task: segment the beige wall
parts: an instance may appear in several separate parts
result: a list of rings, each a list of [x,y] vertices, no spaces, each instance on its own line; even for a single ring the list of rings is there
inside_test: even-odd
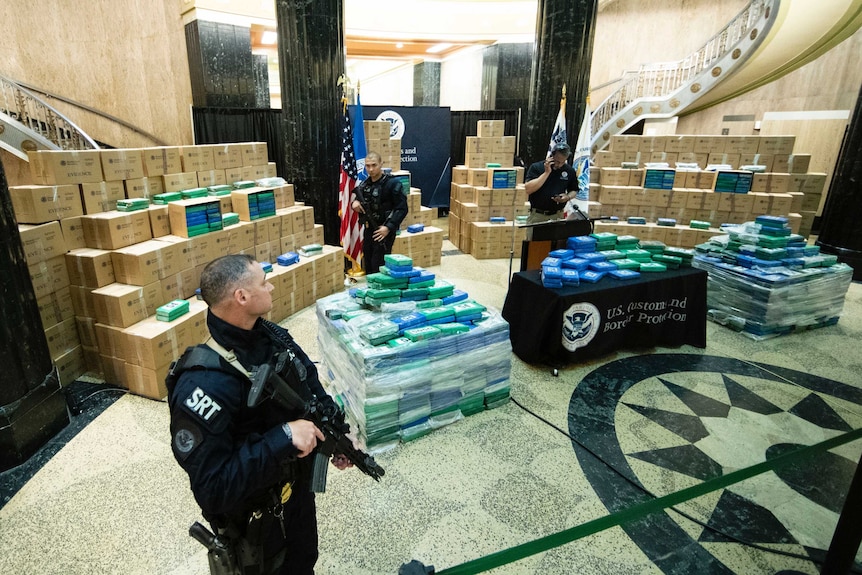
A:
[[[749,0],[646,0],[642,2],[614,2],[598,15],[590,83],[594,87],[620,77],[624,71],[636,69],[643,64],[678,60],[695,51],[749,4]],[[720,134],[724,116],[755,116],[755,121],[760,121],[767,112],[827,110],[853,110],[862,80],[862,68],[858,64],[858,54],[862,53],[862,30],[814,61],[774,82],[729,101],[678,119],[677,133],[694,134]],[[591,103],[594,108],[617,86],[612,85],[604,89],[595,90],[591,95]]]
[[[93,0],[86,2],[58,2],[54,0],[3,0],[0,4],[0,21],[4,25],[0,37],[0,74],[84,104],[125,121],[171,145],[192,144],[192,131],[190,114],[191,92],[184,29],[177,0]],[[57,101],[51,104],[95,139],[115,147],[140,147],[157,145],[151,140],[90,113]]]

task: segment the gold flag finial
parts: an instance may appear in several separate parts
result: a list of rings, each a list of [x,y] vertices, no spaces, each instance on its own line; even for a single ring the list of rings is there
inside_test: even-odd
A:
[[[566,84],[564,83],[562,90],[562,99],[566,100]]]

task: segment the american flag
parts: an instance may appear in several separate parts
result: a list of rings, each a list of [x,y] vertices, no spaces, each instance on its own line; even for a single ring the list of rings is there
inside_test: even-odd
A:
[[[352,210],[350,206],[352,193],[357,183],[358,174],[356,164],[353,139],[353,132],[347,109],[346,101],[343,101],[342,136],[342,153],[341,157],[339,190],[340,198],[339,215],[341,219],[340,232],[340,239],[346,255],[355,263],[359,264],[363,248],[362,229],[360,225],[358,213]]]

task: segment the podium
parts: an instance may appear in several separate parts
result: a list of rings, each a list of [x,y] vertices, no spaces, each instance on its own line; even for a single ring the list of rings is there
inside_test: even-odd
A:
[[[522,244],[520,272],[541,268],[541,263],[551,251],[566,247],[567,239],[574,236],[582,236],[591,234],[593,229],[592,220],[588,219],[577,219],[573,220],[558,220],[529,225],[532,230],[532,240],[524,240]]]

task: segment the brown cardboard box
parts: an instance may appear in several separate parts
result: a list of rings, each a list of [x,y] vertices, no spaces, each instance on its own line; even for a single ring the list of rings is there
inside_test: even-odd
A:
[[[162,401],[167,395],[167,391],[165,381],[169,370],[169,366],[165,366],[157,370],[152,370],[128,363],[124,362],[122,366],[122,376],[123,382],[130,392],[136,395]],[[120,376],[120,372],[116,375]]]
[[[273,189],[275,196],[277,209],[295,206],[295,189],[293,184],[288,183],[282,186],[277,187]]]
[[[126,199],[124,184],[122,180],[115,181],[106,181],[95,183],[88,183],[80,184],[80,189],[85,214],[90,214],[111,211],[116,209],[117,200]]]
[[[168,211],[172,235],[184,237],[189,237],[187,222],[187,208],[195,208],[206,205],[209,210],[214,204],[220,213],[220,200],[214,196],[203,197],[177,201],[168,203]]]
[[[242,166],[242,151],[240,145],[228,143],[229,144],[214,144],[200,147],[208,147],[212,149],[212,153],[214,165],[214,169],[219,170],[223,170],[229,168],[238,168]]]
[[[503,137],[505,130],[505,120],[479,120],[477,123],[477,135],[480,137]]]
[[[80,345],[80,340],[75,319],[71,318],[49,327],[44,330],[46,340],[51,358],[55,359],[60,356]]]
[[[64,254],[67,250],[66,242],[64,238],[60,224],[55,221],[40,225],[18,224],[18,230],[26,260],[29,265],[35,264]]]
[[[206,172],[215,169],[213,153],[213,148],[209,146],[181,146],[182,172]]]
[[[164,186],[162,177],[144,177],[142,178],[125,180],[125,198],[145,198],[150,199],[154,196],[164,193]]]
[[[749,166],[760,165],[764,166],[766,172],[772,172],[775,156],[771,154],[750,153],[752,154],[740,154],[740,168],[743,166]]]
[[[28,265],[28,269],[32,284],[34,294],[37,299],[67,287],[70,285],[68,273],[64,254],[39,263]]]
[[[203,187],[208,187],[218,185],[225,185],[226,183],[225,173],[224,169],[215,169],[208,171],[201,171],[197,173],[198,186]]]
[[[635,135],[616,135],[612,136],[609,148],[611,152],[637,152],[640,150],[641,142],[641,136]]]
[[[86,247],[86,243],[83,232],[83,227],[82,216],[75,216],[77,217],[65,218],[60,221],[60,224],[67,250],[68,249]]]
[[[87,247],[102,249],[118,249],[153,238],[148,211],[142,210],[133,212],[123,212],[115,211],[92,214],[82,217],[84,236]]]
[[[694,152],[695,137],[686,135],[671,135],[666,136],[665,147],[666,152],[686,153],[690,153]]]
[[[199,286],[199,276],[196,272],[196,268],[192,267],[175,274],[166,277],[160,280],[161,290],[162,294],[161,301],[168,302],[177,299],[188,299],[195,295],[195,291]]]
[[[104,180],[113,182],[117,181],[135,179],[144,177],[142,151],[139,149],[104,149],[99,152]]]
[[[240,148],[242,157],[242,166],[253,166],[266,165],[268,162],[268,151],[266,142],[249,142],[237,144]]]
[[[75,150],[53,151],[38,150],[40,151],[28,152],[32,181],[37,184],[50,185],[77,184],[104,181],[100,158],[98,150]]]
[[[181,149],[177,146],[170,146],[168,147],[157,147],[145,148],[141,150],[142,162],[145,176],[152,178],[158,176],[182,172]]]
[[[191,267],[188,258],[181,257],[180,245],[176,244],[154,240],[143,242],[112,251],[112,259],[116,281],[120,283],[143,286],[180,272]]]
[[[175,192],[180,192],[198,187],[197,180],[197,172],[182,172],[180,173],[176,173],[166,174],[162,176],[163,184],[164,193]]]
[[[807,173],[810,167],[811,155],[809,154],[790,154],[788,162],[788,170],[790,173],[799,174]]]
[[[95,318],[85,317],[75,317],[75,322],[80,340],[81,345],[92,348],[98,349],[98,341],[95,329],[96,322]]]
[[[759,136],[730,136],[726,141],[725,148],[725,152],[729,154],[739,154],[744,155],[757,153],[759,145]]]
[[[707,154],[724,153],[725,149],[725,139],[720,136],[694,136],[695,142],[694,140],[693,152],[699,154]]]
[[[83,215],[83,208],[79,190],[77,185],[58,185],[54,186],[34,185],[9,187],[9,192],[12,202],[14,212],[18,223],[37,224]]]
[[[455,166],[452,170],[452,184],[467,184],[467,176],[469,168],[465,166]]]
[[[155,370],[168,365],[181,356],[185,348],[202,342],[206,338],[205,319],[207,307],[203,301],[192,298],[189,300],[189,312],[171,322],[160,321],[153,317],[149,317],[123,330],[123,339],[125,347],[123,356],[127,363]]]
[[[118,283],[114,283],[92,291],[93,300],[96,313],[95,317],[100,323],[116,327],[125,328],[144,319],[150,315],[145,295],[144,287]],[[161,294],[161,286],[157,284],[160,298]]]
[[[81,376],[85,371],[85,365],[81,346],[79,346],[71,350],[54,359],[54,363],[57,368],[59,381],[63,387],[67,386]]]
[[[95,289],[116,282],[111,251],[91,248],[80,248],[68,252],[65,256],[70,283],[74,285]]]
[[[795,136],[761,136],[758,148],[758,153],[765,154],[781,154],[788,155],[792,154],[795,143]]]
[[[785,216],[791,212],[792,198],[789,194],[772,194],[770,213],[772,215],[785,215]]]
[[[168,205],[151,205],[147,212],[149,216],[151,230],[153,238],[169,235],[171,232]]]
[[[371,139],[389,139],[391,130],[391,123],[387,121],[365,120],[363,126],[366,138]]]
[[[47,294],[37,299],[37,304],[43,327],[47,327],[76,316],[75,315],[70,288],[66,287]]]

